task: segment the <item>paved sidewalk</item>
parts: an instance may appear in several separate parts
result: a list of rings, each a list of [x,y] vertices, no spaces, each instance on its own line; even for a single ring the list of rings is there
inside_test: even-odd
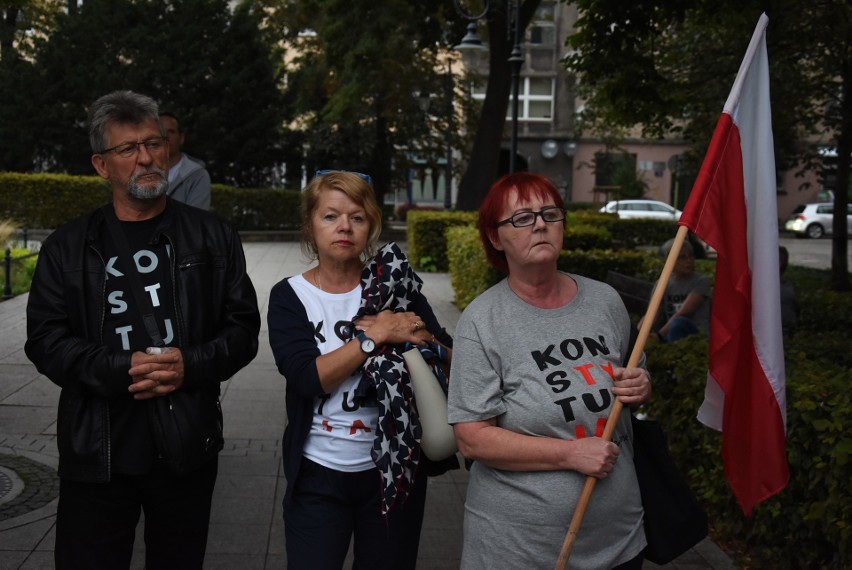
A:
[[[222,403],[225,419],[225,448],[220,457],[220,468],[213,504],[206,569],[286,569],[281,502],[285,483],[281,466],[280,444],[285,424],[284,381],[276,370],[268,342],[266,311],[271,287],[282,278],[307,270],[298,244],[285,242],[246,242],[245,247],[249,272],[257,290],[263,320],[258,358],[223,385]],[[59,389],[37,373],[24,354],[26,295],[0,303],[0,504],[0,569],[53,569],[54,528],[58,489],[55,418]],[[430,480],[426,512],[420,548],[419,568],[429,570],[458,569],[461,547],[463,506],[468,474],[462,469]],[[458,319],[448,274],[423,274],[424,290],[442,324],[452,333]],[[664,568],[686,570],[734,568],[729,558],[708,539]],[[142,538],[138,532],[132,568],[142,568]],[[660,568],[647,562],[645,568]]]

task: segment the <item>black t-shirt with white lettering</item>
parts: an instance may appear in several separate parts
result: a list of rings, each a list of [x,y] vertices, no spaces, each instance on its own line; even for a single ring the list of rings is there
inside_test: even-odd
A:
[[[169,257],[172,253],[170,247],[162,242],[155,245],[150,244],[153,232],[160,220],[160,216],[149,220],[134,222],[121,221],[133,260],[123,259],[107,234],[102,244],[106,262],[106,301],[103,340],[113,350],[143,351],[153,344],[142,319],[142,315],[153,312],[160,333],[167,346],[174,344],[174,304],[171,286]],[[143,474],[149,472],[156,455],[150,432],[147,413],[148,401],[134,399],[128,391],[128,396],[110,400],[111,472],[127,474]],[[151,300],[142,307],[137,307],[136,298],[131,290],[132,284],[128,276],[131,271],[137,272],[143,288],[142,298]]]

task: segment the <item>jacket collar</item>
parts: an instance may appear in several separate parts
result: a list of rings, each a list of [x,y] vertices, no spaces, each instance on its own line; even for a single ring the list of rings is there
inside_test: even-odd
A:
[[[182,206],[167,196],[166,201],[166,206],[161,216],[160,222],[153,234],[151,243],[158,243],[164,234],[168,236],[174,225],[176,211]],[[111,202],[95,210],[91,215],[87,229],[86,238],[88,243],[97,243],[100,237],[107,212],[111,210],[114,211],[112,202]]]

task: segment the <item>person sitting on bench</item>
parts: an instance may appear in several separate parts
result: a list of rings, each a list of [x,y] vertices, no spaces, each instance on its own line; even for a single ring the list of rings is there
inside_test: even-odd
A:
[[[712,285],[708,276],[695,272],[695,257],[693,247],[689,241],[684,241],[662,300],[663,324],[653,333],[663,342],[674,342],[690,335],[698,333],[708,334],[712,293]],[[664,243],[660,250],[662,256],[667,257],[674,243],[673,239]]]

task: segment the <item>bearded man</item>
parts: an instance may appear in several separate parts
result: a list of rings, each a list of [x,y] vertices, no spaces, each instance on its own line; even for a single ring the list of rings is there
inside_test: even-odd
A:
[[[57,418],[60,488],[54,553],[56,568],[128,568],[131,562],[136,525],[144,511],[146,568],[202,568],[206,548],[212,496],[222,444],[222,417],[219,402],[220,385],[256,357],[260,321],[255,290],[247,274],[241,241],[233,226],[213,214],[167,198],[168,141],[158,117],[158,106],[150,97],[129,91],[117,91],[99,98],[89,109],[89,132],[94,170],[112,186],[112,202],[55,230],[42,246],[28,301],[26,354],[42,374],[61,388]],[[162,414],[175,410],[204,437],[163,432]]]

